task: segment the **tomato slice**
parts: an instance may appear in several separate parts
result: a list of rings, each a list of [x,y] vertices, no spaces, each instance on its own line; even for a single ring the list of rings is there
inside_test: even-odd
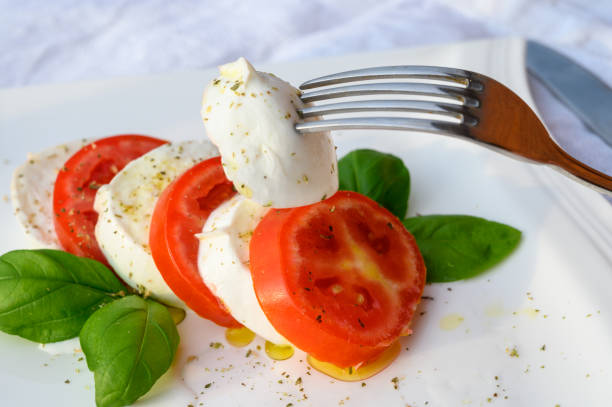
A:
[[[198,257],[199,241],[194,234],[200,233],[210,213],[222,203],[231,198],[235,193],[232,182],[226,179],[219,156],[197,164],[171,183],[164,191],[158,200],[151,221],[149,243],[155,263],[167,284],[182,301],[199,315],[225,327],[237,327],[241,326],[225,309],[204,283],[198,271]]]
[[[53,206],[55,215],[54,224],[59,241],[65,250],[73,254],[91,258],[108,264],[96,241],[94,231],[98,216],[93,207],[96,191],[102,185],[109,183],[116,173],[131,161],[151,150],[167,142],[163,140],[141,135],[128,134],[103,138],[85,146],[72,156],[58,173],[54,187],[53,200]]]
[[[409,332],[408,327],[424,288],[426,272],[424,262],[413,237],[396,217],[372,200],[355,192],[340,191],[325,201],[302,207],[269,211],[255,229],[250,245],[250,263],[255,291],[264,312],[274,327],[291,342],[317,359],[343,367],[355,366],[375,358],[403,333]]]

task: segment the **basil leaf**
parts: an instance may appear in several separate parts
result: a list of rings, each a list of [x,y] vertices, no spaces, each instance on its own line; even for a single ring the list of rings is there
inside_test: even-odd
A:
[[[186,313],[184,309],[183,308],[179,308],[173,307],[166,305],[166,307],[168,310],[172,318],[175,325],[179,325],[185,318],[186,317]]]
[[[376,201],[398,217],[403,218],[406,214],[410,189],[410,175],[408,170],[401,159],[395,156],[368,149],[359,149],[351,152],[338,161],[339,179],[339,189],[358,192]]]
[[[84,325],[80,335],[80,342],[90,370],[94,372],[96,406],[101,407],[117,407],[131,404],[150,390],[153,385],[170,367],[179,343],[179,335],[168,309],[157,302],[132,295],[113,302],[93,314]]]
[[[49,343],[72,338],[77,336],[88,317],[102,306],[124,293],[125,288],[110,270],[100,263],[91,259],[81,258],[65,252],[54,250],[15,250],[0,256],[0,331],[16,335],[40,343]]]
[[[509,255],[517,246],[521,238],[521,232],[510,226],[476,217],[461,215],[430,215],[405,219],[403,222],[407,229],[414,235],[427,267],[427,282],[449,282],[469,278],[479,274],[497,264]]]

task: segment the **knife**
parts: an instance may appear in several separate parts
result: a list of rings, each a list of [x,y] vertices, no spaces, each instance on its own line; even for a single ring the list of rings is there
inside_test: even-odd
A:
[[[526,63],[528,71],[540,81],[561,101],[580,118],[583,123],[612,147],[612,88],[592,73],[572,60],[556,51],[540,43],[529,40],[527,44],[527,52]]]

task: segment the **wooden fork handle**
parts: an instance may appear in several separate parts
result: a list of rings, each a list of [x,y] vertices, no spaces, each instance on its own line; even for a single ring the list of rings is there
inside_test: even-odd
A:
[[[588,185],[612,197],[612,177],[606,174],[592,168],[574,158],[568,154],[557,145],[555,143],[556,154],[549,156],[548,163],[552,164],[564,170],[575,177],[579,180],[584,182]]]
[[[574,177],[602,193],[612,196],[612,177],[590,167],[569,155],[552,139],[542,122],[518,96],[501,84],[495,81],[488,81],[484,92],[487,102],[483,104],[480,124],[471,130],[468,137],[475,141],[499,148],[522,157],[541,163],[555,165]]]
[[[533,113],[527,120],[522,116],[521,123],[508,130],[524,132],[528,137],[514,137],[510,134],[479,132],[473,139],[485,144],[496,147],[534,162],[556,166],[562,170],[568,176],[608,196],[612,196],[612,176],[606,174],[595,169],[576,159],[563,150],[548,134],[544,126]]]

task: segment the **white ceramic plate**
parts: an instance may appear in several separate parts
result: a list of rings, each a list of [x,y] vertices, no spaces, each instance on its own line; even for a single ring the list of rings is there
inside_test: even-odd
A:
[[[183,335],[174,367],[138,406],[256,405],[299,406],[345,405],[476,406],[494,404],[513,406],[608,406],[612,397],[612,295],[612,207],[599,195],[545,167],[529,165],[461,141],[436,136],[367,131],[335,134],[339,156],[357,147],[370,147],[400,155],[411,171],[413,182],[409,214],[471,214],[510,224],[522,230],[525,236],[518,250],[507,261],[482,276],[467,281],[427,286],[425,294],[434,298],[423,302],[414,325],[415,335],[401,340],[405,349],[393,365],[366,383],[342,383],[308,369],[302,353],[284,362],[273,362],[255,347],[264,343],[259,339],[247,348],[210,348],[210,342],[224,342],[222,329],[190,315],[179,328]],[[199,114],[201,92],[215,70],[0,91],[0,185],[7,197],[12,169],[25,159],[26,153],[73,139],[99,137],[118,133],[139,132],[173,140],[205,137]],[[332,58],[280,65],[259,66],[297,84],[309,78],[338,71],[375,65],[414,64],[444,65],[476,70],[500,80],[532,104],[523,67],[523,41],[517,38]],[[15,406],[94,406],[93,378],[79,352],[56,357],[38,350],[36,345],[16,337],[0,334],[0,405]],[[27,246],[6,199],[0,202],[0,252]],[[452,330],[441,321],[453,313],[464,321]],[[390,381],[399,378],[398,390]],[[509,355],[515,348],[519,357]],[[255,350],[247,359],[247,349]],[[294,384],[299,376],[303,384]]]

